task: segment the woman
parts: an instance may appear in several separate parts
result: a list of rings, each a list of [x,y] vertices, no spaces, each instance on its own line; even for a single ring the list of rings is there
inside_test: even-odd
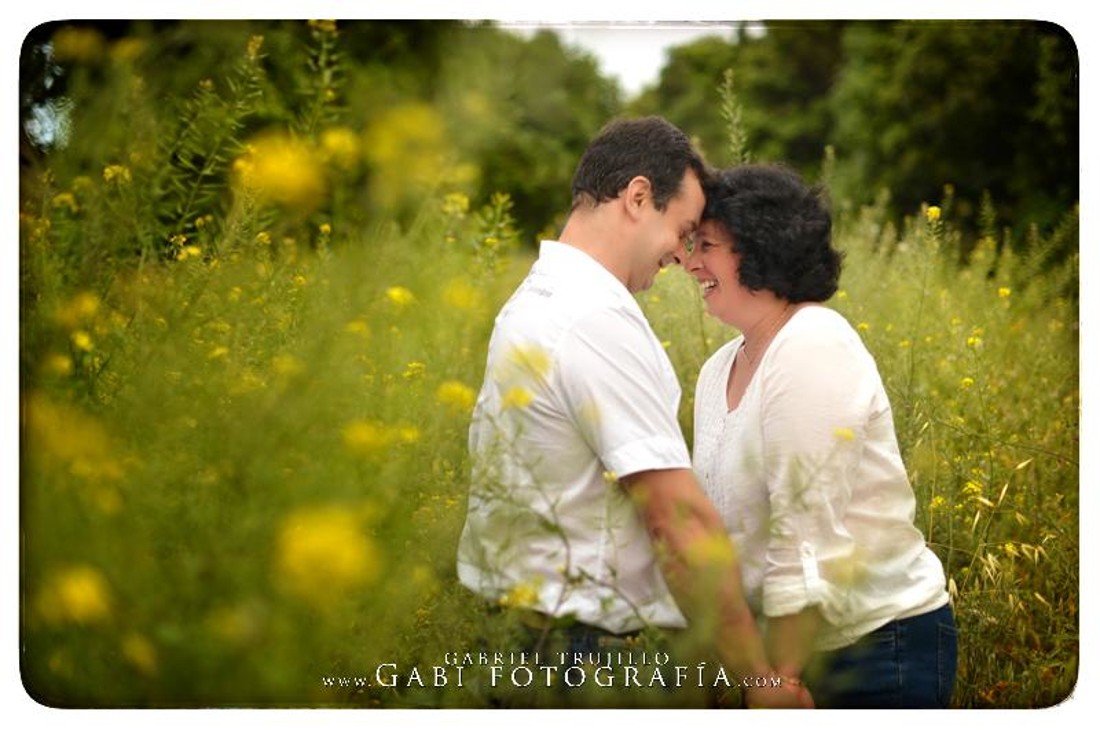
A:
[[[890,407],[875,361],[844,317],[821,304],[836,292],[841,258],[830,242],[831,219],[818,194],[785,167],[748,164],[718,173],[706,188],[707,203],[691,251],[682,252],[681,264],[700,284],[707,312],[743,333],[717,351],[702,367],[696,390],[694,466],[704,488],[717,507],[739,551],[746,594],[765,631],[770,659],[780,674],[802,678],[818,707],[947,707],[956,675],[956,632],[942,565],[913,523],[915,500],[898,448]]]

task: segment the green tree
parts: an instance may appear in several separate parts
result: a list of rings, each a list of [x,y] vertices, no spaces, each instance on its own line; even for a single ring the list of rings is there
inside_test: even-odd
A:
[[[888,188],[898,211],[912,210],[922,202],[938,201],[945,183],[954,186],[955,215],[960,223],[974,229],[983,192],[989,192],[1004,221],[1020,232],[1030,223],[1049,228],[1078,198],[1078,124],[1077,59],[1072,40],[1061,28],[1047,23],[1016,21],[964,22],[913,22],[853,24],[846,29],[843,45],[846,62],[831,99],[835,125],[834,140],[845,194],[856,199]]]
[[[760,160],[781,160],[806,172],[817,169],[831,130],[832,119],[828,99],[841,61],[840,44],[845,22],[792,21],[767,24],[763,33],[743,25],[730,41],[710,36],[672,50],[657,87],[649,91],[636,102],[637,110],[664,114],[696,136],[713,164],[726,164],[727,130],[719,111],[719,90],[726,70],[732,71],[734,91],[743,109],[742,123],[752,158]]]
[[[558,225],[569,208],[571,179],[578,159],[592,135],[623,108],[616,83],[600,75],[594,57],[563,45],[556,34],[544,29],[528,39],[493,26],[469,27],[456,37],[452,50],[457,61],[447,66],[439,101],[452,124],[456,141],[479,166],[478,196],[486,198],[496,192],[508,192],[514,203],[513,213],[525,241]]]

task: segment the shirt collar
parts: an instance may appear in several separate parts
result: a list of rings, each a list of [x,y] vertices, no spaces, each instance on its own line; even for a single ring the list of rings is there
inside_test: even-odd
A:
[[[589,254],[572,245],[553,240],[541,240],[540,245],[538,263],[538,267],[548,273],[563,273],[572,277],[583,278],[591,281],[593,285],[618,291],[632,300],[634,299],[625,285],[604,266]]]

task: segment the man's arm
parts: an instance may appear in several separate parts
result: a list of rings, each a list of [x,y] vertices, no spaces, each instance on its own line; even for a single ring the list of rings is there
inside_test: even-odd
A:
[[[624,477],[621,481],[635,504],[653,540],[666,581],[678,605],[694,626],[715,637],[720,661],[739,677],[766,677],[776,675],[769,662],[753,616],[744,598],[735,550],[715,509],[699,487],[692,472],[686,468],[642,472]],[[802,687],[786,683],[778,690],[751,688],[747,695],[750,706],[812,706],[812,700]]]

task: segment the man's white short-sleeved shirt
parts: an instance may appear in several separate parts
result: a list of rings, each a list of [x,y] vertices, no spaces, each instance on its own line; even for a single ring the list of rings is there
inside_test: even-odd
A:
[[[691,461],[677,418],[681,388],[671,363],[632,295],[618,279],[585,252],[560,242],[542,241],[538,261],[498,315],[489,346],[484,381],[476,403],[469,436],[473,473],[467,516],[458,551],[458,575],[463,584],[492,601],[502,600],[556,616],[567,616],[615,632],[633,631],[645,625],[680,627],[685,623],[662,577],[647,530],[617,478],[642,471],[690,467]]]

